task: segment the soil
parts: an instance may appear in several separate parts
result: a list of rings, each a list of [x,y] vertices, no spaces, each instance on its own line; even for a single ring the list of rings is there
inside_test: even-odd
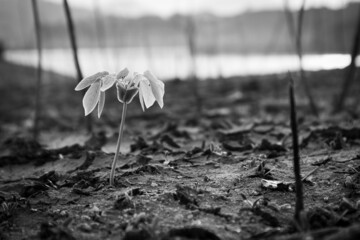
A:
[[[305,209],[300,216],[300,223],[294,222],[295,198],[292,145],[290,125],[287,74],[260,76],[211,79],[199,82],[200,102],[193,97],[193,81],[170,80],[166,82],[165,107],[161,110],[157,105],[143,113],[137,99],[129,105],[120,157],[117,164],[115,187],[109,186],[110,165],[113,160],[122,105],[116,100],[115,91],[108,93],[103,116],[99,119],[93,115],[93,133],[86,132],[80,93],[73,90],[76,84],[74,79],[48,72],[44,73],[41,130],[40,138],[36,141],[31,138],[35,92],[35,69],[0,62],[0,123],[0,239],[224,239],[360,239],[360,128],[358,98],[359,86],[354,86],[342,113],[332,114],[334,98],[340,91],[344,70],[306,72],[321,114],[318,118],[311,114],[300,83],[296,83],[296,95],[302,177]]]

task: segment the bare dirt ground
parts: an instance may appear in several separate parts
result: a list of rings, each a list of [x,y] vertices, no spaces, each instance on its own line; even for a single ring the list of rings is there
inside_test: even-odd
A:
[[[105,109],[101,119],[94,119],[94,131],[91,135],[85,131],[80,93],[74,91],[75,81],[52,73],[45,73],[42,131],[39,143],[30,138],[34,100],[34,69],[1,63],[0,68],[1,123],[0,134],[0,239],[248,239],[318,239],[360,239],[360,128],[358,98],[359,86],[354,86],[345,111],[331,115],[333,97],[340,89],[343,72],[339,70],[307,73],[321,115],[318,119],[310,114],[299,82],[296,89],[304,196],[306,211],[302,214],[303,229],[299,228],[293,220],[295,201],[295,192],[292,165],[292,148],[287,90],[288,80],[286,75],[279,75],[208,80],[199,83],[202,99],[201,114],[192,95],[192,82],[175,80],[166,82],[165,106],[162,111],[156,106],[143,114],[138,101],[130,105],[116,175],[116,187],[109,187],[109,172],[114,153],[121,108],[115,97],[115,92],[106,99]]]

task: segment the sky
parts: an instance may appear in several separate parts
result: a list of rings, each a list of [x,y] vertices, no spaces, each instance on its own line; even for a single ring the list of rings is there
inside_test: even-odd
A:
[[[69,4],[74,7],[93,9],[96,5],[102,13],[130,17],[136,17],[150,14],[160,16],[165,18],[178,13],[185,14],[193,14],[205,12],[211,13],[222,16],[234,15],[246,11],[255,11],[277,9],[283,9],[284,3],[287,0],[68,0]],[[343,7],[350,2],[360,2],[360,0],[306,0],[306,7],[311,8],[326,7],[334,9]],[[302,0],[288,0],[290,8],[297,9],[301,6]],[[63,0],[46,0],[48,1],[61,3]]]

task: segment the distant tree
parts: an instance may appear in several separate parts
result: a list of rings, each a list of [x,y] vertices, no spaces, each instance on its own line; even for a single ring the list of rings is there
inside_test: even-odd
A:
[[[196,45],[196,28],[194,19],[191,15],[187,20],[186,28],[187,42],[188,47],[191,60],[191,73],[193,93],[195,98],[197,110],[197,112],[199,115],[202,111],[202,100],[199,91],[199,81],[196,75],[196,56],[197,52]]]
[[[152,57],[151,40],[149,35],[148,26],[148,25],[146,21],[142,21],[141,24],[142,31],[141,32],[142,45],[143,45],[145,51],[145,55],[147,60],[147,63],[150,68],[152,67]]]
[[[0,40],[0,61],[3,61],[4,58],[5,46],[3,42],[3,41]]]
[[[318,116],[318,109],[315,103],[309,84],[306,78],[305,73],[303,69],[302,48],[302,34],[303,22],[305,10],[305,6],[306,0],[303,0],[302,3],[301,7],[298,13],[297,23],[296,27],[295,22],[292,14],[290,10],[288,5],[288,1],[285,0],[285,14],[287,19],[287,23],[289,31],[290,37],[294,39],[294,44],[296,52],[298,56],[299,62],[299,70],[301,82],[304,88],[305,93],[309,101],[310,108],[312,112],[315,116]]]
[[[73,56],[76,70],[77,74],[77,81],[79,82],[83,79],[83,75],[81,70],[78,58],[77,45],[75,30],[75,28],[72,17],[70,8],[68,4],[67,0],[63,0],[67,24],[70,40]]]
[[[37,75],[36,89],[35,110],[34,118],[33,137],[36,141],[38,139],[39,131],[39,123],[41,118],[42,106],[41,102],[42,90],[42,50],[41,31],[41,27],[39,14],[38,9],[37,0],[32,0],[32,6],[34,21],[36,36],[36,44],[38,56]]]
[[[335,106],[334,112],[338,112],[338,111],[342,110],[345,100],[348,94],[349,90],[354,78],[356,70],[356,58],[359,52],[360,44],[360,6],[358,9],[358,18],[357,22],[356,29],[353,40],[353,44],[351,52],[351,61],[349,65],[345,70],[345,75],[341,92],[337,102]]]
[[[75,27],[73,21],[70,8],[68,4],[67,0],[63,0],[63,3],[65,11],[67,26],[69,34],[72,52],[76,70],[77,74],[77,82],[79,82],[83,79],[83,75],[80,66],[79,62],[77,48],[78,50],[77,44],[75,31]],[[86,117],[86,127],[89,132],[93,131],[92,130],[92,120],[91,115],[90,115]]]
[[[100,5],[98,4],[98,0],[93,0],[94,24],[96,36],[96,40],[98,49],[102,51],[104,53],[108,53],[107,46],[107,40],[108,33],[106,30],[105,18],[101,11]],[[106,57],[107,63],[106,63],[109,67],[110,65],[110,59]]]
[[[219,56],[221,53],[221,45],[222,43],[221,34],[219,34],[221,31],[221,23],[219,19],[215,17],[212,24],[214,25],[214,50],[215,54]],[[220,80],[224,80],[222,71],[221,62],[218,57],[217,63],[218,73],[218,79]]]

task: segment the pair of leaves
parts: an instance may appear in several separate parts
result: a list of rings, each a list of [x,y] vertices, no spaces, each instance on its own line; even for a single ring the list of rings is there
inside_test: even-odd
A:
[[[105,91],[111,88],[118,79],[123,79],[128,75],[129,71],[126,67],[116,75],[114,74],[110,74],[106,71],[100,72],[85,78],[76,86],[75,91],[79,91],[89,87],[89,88],[85,94],[83,100],[83,105],[85,112],[85,116],[89,114],[94,110],[97,105],[98,107],[98,117],[100,118],[102,112],[105,104]]]

